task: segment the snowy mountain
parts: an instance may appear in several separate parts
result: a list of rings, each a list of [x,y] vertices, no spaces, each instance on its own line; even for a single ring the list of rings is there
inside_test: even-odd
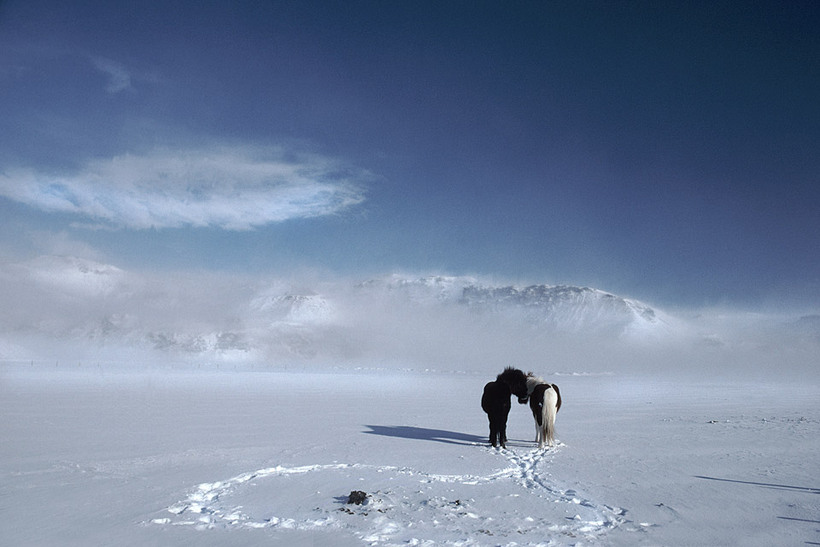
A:
[[[0,296],[8,306],[0,321],[0,359],[39,357],[57,343],[61,353],[74,346],[79,354],[98,354],[104,349],[128,348],[185,358],[279,362],[291,359],[357,359],[365,354],[375,361],[423,359],[430,361],[475,358],[493,354],[508,355],[525,347],[531,355],[543,354],[552,335],[569,335],[588,346],[591,339],[630,342],[665,337],[677,328],[670,318],[644,304],[593,288],[558,285],[494,285],[473,277],[439,276],[414,277],[395,274],[358,283],[267,280],[215,274],[143,274],[128,272],[114,266],[72,257],[42,257],[23,264],[0,266]]]
[[[436,276],[416,278],[404,278],[395,275],[382,280],[372,280],[360,285],[361,290],[382,291],[395,296],[399,296],[417,304],[433,304],[461,306],[474,313],[488,315],[496,314],[512,321],[518,321],[531,327],[570,333],[610,333],[616,336],[646,334],[661,335],[670,331],[669,321],[660,313],[640,302],[624,298],[593,288],[563,285],[495,286],[483,284],[473,277],[458,277]]]
[[[398,274],[394,274],[385,278],[371,279],[356,286],[361,292],[380,293],[400,296],[414,302],[420,303],[441,302],[453,302],[461,299],[465,289],[478,285],[478,281],[472,277],[440,276],[430,276],[414,278],[405,277]]]
[[[336,310],[334,305],[323,296],[315,294],[283,294],[275,295],[265,294],[253,299],[250,303],[250,309],[266,316],[272,323],[301,324],[323,324],[333,322],[336,318]]]

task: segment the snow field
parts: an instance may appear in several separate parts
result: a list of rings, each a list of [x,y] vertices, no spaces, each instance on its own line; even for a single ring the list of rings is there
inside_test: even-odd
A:
[[[542,451],[534,448],[535,429],[529,408],[515,403],[509,418],[509,450],[493,449],[486,445],[487,421],[478,404],[487,373],[352,371],[203,373],[198,371],[122,373],[91,371],[41,375],[35,368],[5,368],[0,379],[3,442],[0,446],[0,515],[12,525],[0,528],[0,545],[316,545],[782,545],[820,542],[817,519],[820,509],[820,461],[820,414],[813,384],[775,384],[761,391],[759,383],[652,380],[618,376],[555,376],[539,371],[561,387],[564,403],[556,421],[558,446]],[[363,505],[345,504],[352,489],[370,495]]]
[[[549,536],[594,540],[613,528],[626,524],[623,510],[597,504],[581,497],[573,490],[560,491],[536,470],[547,452],[524,449],[520,455],[514,450],[501,451],[512,466],[487,476],[430,474],[416,469],[353,464],[312,465],[288,468],[279,466],[242,474],[224,481],[201,484],[184,500],[167,508],[169,516],[152,520],[152,524],[193,526],[201,530],[216,528],[282,528],[308,531],[328,527],[350,532],[368,544],[481,544],[495,538],[540,545]],[[361,506],[347,504],[347,495],[335,496],[326,486],[343,482],[376,488]],[[489,448],[480,448],[484,452],[496,452]],[[281,495],[294,489],[299,493]]]

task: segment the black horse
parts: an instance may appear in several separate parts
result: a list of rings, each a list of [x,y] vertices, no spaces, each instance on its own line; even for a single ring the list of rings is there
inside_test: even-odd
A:
[[[490,432],[489,441],[494,447],[500,444],[502,448],[506,448],[506,423],[511,407],[510,397],[513,393],[517,397],[520,404],[525,404],[528,398],[527,385],[527,377],[522,371],[508,366],[502,373],[498,375],[496,380],[485,385],[481,403],[482,408],[488,415]]]

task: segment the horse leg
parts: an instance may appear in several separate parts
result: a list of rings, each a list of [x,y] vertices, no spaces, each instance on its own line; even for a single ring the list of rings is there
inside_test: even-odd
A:
[[[537,407],[531,393],[529,404],[534,419],[536,431],[536,443],[538,440],[538,427],[537,412]]]
[[[506,448],[507,439],[506,430],[506,426],[510,409],[509,407],[506,407],[500,417],[499,427],[500,433],[500,440],[502,448]]]
[[[497,430],[496,421],[492,415],[489,415],[489,442],[493,447],[497,446]]]

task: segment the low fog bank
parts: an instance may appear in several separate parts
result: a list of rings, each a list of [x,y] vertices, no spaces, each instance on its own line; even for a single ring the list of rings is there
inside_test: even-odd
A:
[[[636,301],[595,290],[573,287],[498,287],[473,278],[392,276],[370,280],[330,280],[308,275],[296,280],[195,273],[158,275],[129,272],[112,266],[69,257],[44,257],[31,262],[4,266],[0,272],[0,295],[5,307],[0,319],[0,360],[7,362],[123,367],[169,366],[175,364],[230,368],[345,367],[392,369],[428,369],[491,374],[508,364],[545,374],[654,374],[722,377],[819,379],[816,357],[820,352],[820,316],[707,311],[675,316]]]

